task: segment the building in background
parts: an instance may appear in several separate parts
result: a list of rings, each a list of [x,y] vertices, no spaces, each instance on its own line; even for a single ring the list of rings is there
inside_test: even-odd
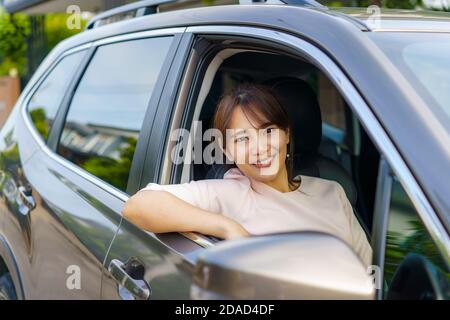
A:
[[[119,6],[138,1],[136,0],[3,0],[2,2],[4,7],[10,12],[21,12],[33,15],[60,12],[66,12],[66,9],[71,5],[78,5],[83,11],[87,11],[97,13]],[[240,1],[226,0],[180,0],[170,5],[166,5],[165,9],[170,10],[182,8],[197,7],[199,6],[238,3]]]
[[[132,0],[40,0],[3,0],[2,3],[7,12],[14,14],[19,12],[27,15],[29,20],[30,29],[30,33],[27,39],[27,72],[21,78],[22,87],[24,87],[43,59],[55,45],[65,37],[70,36],[83,30],[54,30],[53,35],[48,35],[49,20],[54,19],[58,19],[58,14],[70,14],[69,7],[74,5],[79,7],[83,13],[82,17],[85,21],[97,13],[128,3],[132,2]],[[64,29],[64,24],[60,23],[59,29]]]
[[[9,76],[0,77],[0,128],[2,127],[6,120],[20,94],[20,85],[18,77]]]
[[[61,41],[65,37],[70,36],[77,32],[81,32],[83,28],[69,32],[69,30],[55,32],[53,39],[49,39],[48,27],[49,23],[49,19],[54,19],[56,14],[70,14],[74,12],[69,9],[76,7],[80,10],[81,16],[85,23],[93,16],[103,11],[134,2],[137,0],[0,0],[0,4],[10,13],[23,13],[29,16],[30,29],[30,33],[27,39],[27,72],[21,78],[22,88],[26,84],[43,59],[57,42]],[[238,3],[238,0],[180,0],[163,6],[160,11],[166,11],[200,6],[229,4]]]
[[[14,58],[0,55],[0,64],[5,67],[0,68],[0,127],[2,126],[10,111],[20,95],[21,88],[25,86],[44,58],[61,40],[83,31],[85,25],[94,15],[110,9],[138,1],[136,0],[0,0],[0,4],[4,9],[2,15],[10,14],[4,18],[10,24],[21,34],[24,29],[17,29],[18,21],[22,21],[21,26],[25,28],[23,21],[28,21],[27,32],[23,37],[22,43],[26,41],[26,46],[19,55],[17,50],[12,50]],[[238,4],[239,0],[176,0],[159,8],[160,11],[168,11],[210,5]],[[74,12],[80,13],[81,21],[80,26],[76,28],[69,28],[67,21]],[[11,33],[4,32],[0,41],[13,41]],[[19,67],[12,64],[19,63]],[[21,19],[14,20],[22,15]]]
[[[44,15],[47,13],[65,13],[68,7],[72,5],[75,5],[79,7],[84,11],[96,13],[110,9],[128,3],[134,2],[134,0],[3,0],[2,3],[6,10],[11,13],[20,12],[32,15]]]

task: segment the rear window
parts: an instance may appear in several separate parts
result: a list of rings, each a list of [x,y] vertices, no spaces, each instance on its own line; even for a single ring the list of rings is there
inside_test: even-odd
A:
[[[69,55],[65,57],[55,66],[41,83],[36,91],[32,96],[27,106],[27,110],[32,121],[36,129],[45,142],[47,141],[49,133],[58,109],[60,105],[77,68],[78,68],[85,51],[81,51]]]
[[[122,191],[126,191],[129,174],[139,135],[150,100],[161,69],[168,53],[173,37],[160,37],[120,42],[101,46],[97,50],[82,78],[77,88],[70,105],[58,146],[57,152],[70,161]]]

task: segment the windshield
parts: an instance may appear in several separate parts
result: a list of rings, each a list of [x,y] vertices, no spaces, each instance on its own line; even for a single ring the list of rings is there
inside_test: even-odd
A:
[[[371,37],[377,45],[404,75],[446,128],[450,132],[450,34],[446,33],[392,33],[372,33]]]

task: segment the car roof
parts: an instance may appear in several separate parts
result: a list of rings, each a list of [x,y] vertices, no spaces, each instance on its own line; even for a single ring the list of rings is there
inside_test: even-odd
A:
[[[304,7],[287,5],[267,4],[265,5],[227,5],[202,7],[168,11],[138,17],[101,26],[82,32],[62,41],[60,46],[73,46],[111,36],[146,30],[176,27],[182,27],[202,25],[241,25],[288,29],[292,32],[296,29],[294,25],[304,23],[305,25],[314,21],[322,22],[325,18],[333,24],[352,23],[358,29],[363,31],[367,30],[367,26],[358,19],[339,12],[325,9]],[[298,21],[300,16],[303,21]]]
[[[450,12],[419,10],[381,9],[378,10],[376,7],[368,8],[355,8],[346,7],[342,8],[329,8],[330,12],[337,12],[358,20],[365,25],[372,31],[424,32],[450,32]],[[379,17],[379,24],[375,25],[371,19],[374,19]]]
[[[381,9],[379,15],[379,24],[370,24],[374,12],[368,11],[368,8],[332,8],[320,7],[316,8],[287,5],[270,4],[254,5],[227,5],[193,8],[162,12],[113,23],[82,32],[63,41],[59,47],[69,47],[111,36],[144,30],[175,27],[202,25],[244,25],[285,29],[296,32],[296,26],[305,25],[315,22],[320,23],[326,21],[328,26],[337,27],[344,24],[352,24],[357,31],[385,31],[450,32],[450,13],[445,12]]]

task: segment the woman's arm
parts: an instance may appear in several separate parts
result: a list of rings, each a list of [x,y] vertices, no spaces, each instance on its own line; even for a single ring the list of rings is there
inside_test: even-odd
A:
[[[223,215],[207,211],[192,205],[185,201],[166,191],[158,190],[141,190],[134,195],[126,202],[122,212],[124,217],[139,227],[145,230],[156,233],[169,232],[198,232],[203,234],[210,235],[223,239],[230,239],[248,236],[250,235],[239,223],[234,220]]]

